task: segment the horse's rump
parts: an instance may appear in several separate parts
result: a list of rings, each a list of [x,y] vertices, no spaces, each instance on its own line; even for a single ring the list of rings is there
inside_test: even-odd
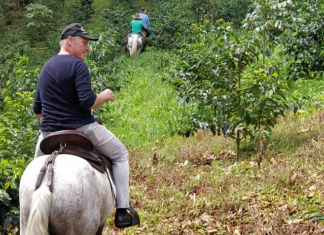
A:
[[[95,234],[99,227],[103,225],[113,210],[114,204],[110,183],[105,173],[101,173],[91,167],[89,163],[83,159],[72,155],[61,154],[56,157],[54,166],[52,199],[49,220],[50,229],[57,235],[88,235]],[[35,159],[29,164],[24,173],[21,180],[19,192],[20,196],[21,226],[21,234],[23,235],[26,228],[29,214],[32,196],[35,190],[36,181],[40,171],[48,155]],[[40,188],[47,187],[47,175],[46,173]]]
[[[143,48],[145,43],[146,43],[146,40],[144,36],[140,34],[136,33],[131,33],[128,38],[128,41],[127,45],[128,49],[130,52],[131,57],[133,58],[139,54]]]

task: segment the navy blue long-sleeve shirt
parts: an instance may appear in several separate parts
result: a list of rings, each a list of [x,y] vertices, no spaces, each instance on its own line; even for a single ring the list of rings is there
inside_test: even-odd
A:
[[[84,125],[94,122],[94,118],[89,107],[92,107],[96,99],[96,95],[91,87],[91,83],[89,71],[86,64],[82,61],[67,54],[63,55],[55,55],[46,63],[41,72],[39,78],[37,91],[33,106],[34,114],[42,114],[42,119],[40,128],[41,130],[50,132],[64,130],[75,129]]]

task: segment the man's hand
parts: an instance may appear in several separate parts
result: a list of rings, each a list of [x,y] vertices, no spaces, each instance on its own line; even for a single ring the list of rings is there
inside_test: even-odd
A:
[[[42,118],[42,114],[35,114],[35,117],[38,118]]]
[[[98,94],[97,93],[97,97],[94,104],[93,105],[90,109],[96,109],[100,107],[103,103],[110,101],[112,101],[114,98],[113,92],[109,89],[106,89],[103,91]]]
[[[106,96],[106,103],[108,101],[112,101],[114,99],[114,95],[112,91],[109,89],[107,89],[101,92],[102,93]]]

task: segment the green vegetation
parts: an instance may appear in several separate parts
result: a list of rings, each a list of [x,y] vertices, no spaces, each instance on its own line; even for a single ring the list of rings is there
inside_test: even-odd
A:
[[[138,209],[142,220],[141,227],[119,230],[113,226],[113,217],[108,220],[106,230],[114,230],[115,234],[320,234],[324,232],[323,190],[323,115],[322,108],[324,101],[323,50],[323,35],[324,3],[319,0],[300,1],[258,0],[249,1],[233,0],[130,1],[72,0],[55,1],[35,0],[21,1],[5,0],[0,2],[0,29],[4,32],[0,37],[0,111],[0,234],[19,234],[19,198],[18,191],[20,178],[26,166],[33,158],[38,132],[39,121],[34,118],[31,107],[37,84],[37,78],[41,68],[48,59],[59,51],[58,36],[65,25],[77,20],[81,22],[89,32],[98,36],[101,40],[92,43],[86,59],[92,79],[93,88],[97,92],[109,87],[115,94],[115,100],[96,110],[94,114],[101,116],[106,126],[122,140],[130,151],[132,204]],[[141,54],[133,60],[128,55],[123,53],[121,44],[128,31],[131,17],[141,5],[145,5],[150,18],[154,34],[145,53]]]
[[[164,78],[171,76],[160,65],[161,60],[169,55],[161,52],[149,52],[139,56],[136,60],[129,60],[129,58],[125,58],[125,64],[120,69],[121,73],[116,75],[121,77],[121,89],[117,94],[114,102],[105,105],[103,109],[107,108],[109,111],[101,115],[104,121],[113,133],[118,133],[117,136],[128,146],[133,149],[139,149],[153,147],[156,142],[163,142],[189,125],[185,119],[191,115],[192,110],[186,108],[180,101],[175,90]]]

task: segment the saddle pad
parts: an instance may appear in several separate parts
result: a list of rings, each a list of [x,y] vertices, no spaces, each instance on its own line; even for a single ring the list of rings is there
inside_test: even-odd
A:
[[[110,171],[112,170],[112,166],[110,160],[105,157],[99,153],[99,152],[94,149],[91,151],[87,151],[84,149],[80,147],[74,146],[66,146],[63,151],[60,152],[60,154],[68,154],[77,156],[82,158],[87,161],[93,167],[100,172],[103,173],[105,172],[107,167]]]

